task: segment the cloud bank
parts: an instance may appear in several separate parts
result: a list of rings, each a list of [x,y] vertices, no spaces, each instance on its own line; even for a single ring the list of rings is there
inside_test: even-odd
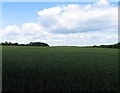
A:
[[[84,45],[105,44],[116,43],[118,40],[118,10],[117,6],[112,5],[107,2],[107,0],[101,0],[93,4],[82,5],[78,4],[70,4],[52,7],[50,8],[44,8],[44,9],[37,12],[38,18],[38,22],[34,23],[22,23],[22,25],[21,26],[13,25],[8,26],[0,30],[0,33],[1,41],[10,41],[14,42],[27,43],[31,41],[39,41],[46,42],[51,45]]]

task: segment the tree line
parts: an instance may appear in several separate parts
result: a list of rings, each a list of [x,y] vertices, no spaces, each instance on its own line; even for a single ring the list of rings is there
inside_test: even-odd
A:
[[[3,43],[2,41],[1,45],[6,46],[50,46],[46,43],[42,42],[31,42],[28,44],[18,44],[17,42],[15,43],[7,42]]]
[[[96,46],[98,45],[91,46],[94,48],[119,48],[120,50],[120,42],[116,43],[118,44],[108,45],[102,45]]]
[[[3,43],[2,41],[1,45],[6,46],[50,46],[46,43],[42,42],[31,42],[28,44],[18,44],[17,42],[15,43],[7,42]],[[87,46],[85,47],[98,48],[120,48],[120,41],[119,43],[111,45],[102,45],[96,46],[98,45],[91,46]]]

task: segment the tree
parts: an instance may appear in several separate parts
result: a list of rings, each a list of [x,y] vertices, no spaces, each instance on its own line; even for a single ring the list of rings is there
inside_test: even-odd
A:
[[[46,43],[40,42],[30,42],[29,45],[32,46],[50,46]]]

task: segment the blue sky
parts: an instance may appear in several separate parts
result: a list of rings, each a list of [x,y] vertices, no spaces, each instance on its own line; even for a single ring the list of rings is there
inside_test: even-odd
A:
[[[0,41],[2,42],[7,41],[23,43],[28,43],[32,41],[39,41],[46,42],[51,45],[71,45],[78,46],[83,45],[81,46],[88,45],[92,45],[97,44],[95,45],[105,44],[109,44],[116,43],[118,38],[117,35],[117,7],[118,3],[117,2],[113,2],[111,3],[106,0],[100,0],[97,2],[3,2],[2,5],[2,27],[0,30]]]
[[[3,28],[4,27],[8,25],[12,25],[16,24],[19,25],[23,23],[24,22],[35,22],[37,21],[37,17],[38,17],[36,13],[40,10],[45,9],[43,8],[48,8],[60,5],[67,4],[71,4],[71,1],[70,3],[68,2],[59,2],[61,3],[55,2],[3,2],[2,5],[2,19],[6,22],[3,24]],[[93,3],[91,2],[85,2],[77,3],[79,2],[74,2],[74,4],[84,4]]]
[[[69,2],[3,2],[2,5],[2,18],[4,22],[3,27],[10,25],[14,25],[15,24],[20,25],[24,22],[36,22],[37,20],[38,15],[36,14],[39,10],[43,10],[44,8],[48,8],[61,5],[68,4],[81,4],[79,5],[93,4],[93,2],[71,2],[73,3]],[[116,6],[119,4],[116,2],[112,2],[110,3]]]

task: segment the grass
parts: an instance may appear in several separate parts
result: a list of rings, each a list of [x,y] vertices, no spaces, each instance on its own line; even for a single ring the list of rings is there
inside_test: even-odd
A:
[[[70,91],[117,91],[118,89],[118,49],[95,48],[89,48],[69,47],[37,47],[17,46],[5,46],[2,48],[3,50],[3,91]]]

